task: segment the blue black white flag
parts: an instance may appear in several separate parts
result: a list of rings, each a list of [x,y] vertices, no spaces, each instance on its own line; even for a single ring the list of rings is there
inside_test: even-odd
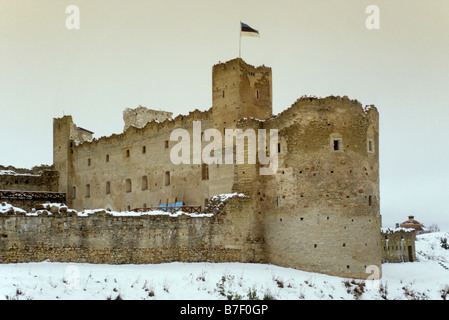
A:
[[[248,25],[242,22],[241,23],[241,36],[245,36],[260,37],[259,31],[252,28]]]

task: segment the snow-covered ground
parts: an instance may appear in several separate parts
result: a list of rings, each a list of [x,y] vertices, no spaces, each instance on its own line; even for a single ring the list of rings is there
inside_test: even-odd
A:
[[[351,300],[356,299],[380,300],[387,299],[429,299],[434,300],[449,299],[449,251],[440,247],[440,238],[445,237],[449,239],[449,233],[433,233],[418,236],[416,244],[417,262],[383,264],[383,275],[381,280],[355,280],[307,272],[265,264],[225,263],[175,263],[147,265],[105,265],[47,262],[11,264],[0,264],[0,299],[61,299],[65,300],[80,299],[136,299],[175,300],[262,299],[291,300],[304,299],[308,300],[325,299]]]

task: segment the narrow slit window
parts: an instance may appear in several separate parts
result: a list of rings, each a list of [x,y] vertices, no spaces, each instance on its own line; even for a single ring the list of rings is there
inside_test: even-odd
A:
[[[331,147],[333,151],[343,151],[343,146],[342,139],[340,138],[333,138],[331,141]]]
[[[107,195],[110,194],[110,182],[108,182],[110,181],[106,182],[106,185],[105,192]]]
[[[208,180],[209,178],[209,169],[208,165],[203,163],[202,166],[202,180]]]
[[[131,179],[126,179],[125,184],[125,191],[128,192],[132,192],[132,184]]]
[[[90,197],[90,184],[87,184],[86,187],[86,197]]]
[[[370,139],[368,141],[368,152],[370,153],[374,153],[374,140]]]
[[[107,154],[106,157],[106,162],[109,162],[109,154]]]
[[[148,180],[147,176],[143,176],[142,179],[142,184],[141,189],[143,190],[147,190],[148,188]]]
[[[368,197],[368,202],[369,206],[372,206],[372,197],[370,194]]]
[[[167,171],[165,173],[165,186],[169,186],[170,184],[170,173],[171,172]]]

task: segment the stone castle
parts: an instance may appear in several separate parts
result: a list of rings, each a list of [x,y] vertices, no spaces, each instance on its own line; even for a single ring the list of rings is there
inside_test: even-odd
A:
[[[381,234],[381,220],[379,200],[379,113],[373,105],[364,107],[357,101],[333,96],[325,98],[301,97],[290,108],[277,115],[272,115],[272,70],[265,66],[255,67],[238,58],[214,66],[212,72],[212,107],[206,111],[195,111],[173,118],[170,112],[151,110],[142,107],[124,110],[124,133],[93,139],[92,132],[75,125],[71,116],[54,119],[54,163],[50,170],[40,171],[53,177],[47,190],[64,194],[68,206],[77,210],[104,208],[103,212],[84,217],[69,213],[32,216],[4,215],[0,216],[0,262],[39,261],[43,260],[102,263],[154,263],[176,261],[259,262],[346,277],[367,279],[367,266],[376,265],[381,271],[381,264],[385,259],[385,239]],[[259,163],[202,163],[174,164],[170,158],[171,149],[177,142],[171,140],[171,133],[178,128],[186,129],[192,139],[200,133],[202,149],[209,144],[201,133],[195,132],[193,123],[201,122],[201,130],[213,129],[224,133],[228,129],[277,130],[277,171],[270,175],[261,175],[259,170],[266,165]],[[108,211],[146,211],[164,204],[181,202],[184,206],[199,207],[203,215],[168,215],[112,216]],[[5,176],[0,176],[0,189],[15,190],[13,186],[5,184]],[[236,193],[217,205],[217,195]],[[23,176],[15,189],[25,190]],[[249,138],[244,140],[246,149],[250,147]]]

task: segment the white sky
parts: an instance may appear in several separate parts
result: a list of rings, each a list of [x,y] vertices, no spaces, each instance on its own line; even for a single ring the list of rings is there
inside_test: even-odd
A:
[[[291,106],[302,95],[324,96],[339,95],[359,100],[363,105],[375,104],[380,113],[380,157],[381,211],[384,227],[390,227],[411,215],[428,226],[436,222],[445,231],[449,230],[449,128],[449,1],[445,0],[346,0],[342,1],[322,0],[194,0],[70,0],[0,0],[0,164],[29,168],[35,165],[52,163],[52,118],[70,114],[77,125],[95,132],[95,137],[121,132],[123,128],[122,112],[126,107],[134,108],[139,105],[184,114],[195,109],[205,110],[211,107],[211,71],[214,64],[238,57],[239,22],[243,21],[259,31],[262,38],[242,37],[242,58],[252,65],[268,65],[273,69],[273,110],[276,114]],[[365,27],[366,7],[373,4],[380,8],[380,30],[369,30]],[[66,7],[73,4],[80,8],[80,30],[66,29]]]

